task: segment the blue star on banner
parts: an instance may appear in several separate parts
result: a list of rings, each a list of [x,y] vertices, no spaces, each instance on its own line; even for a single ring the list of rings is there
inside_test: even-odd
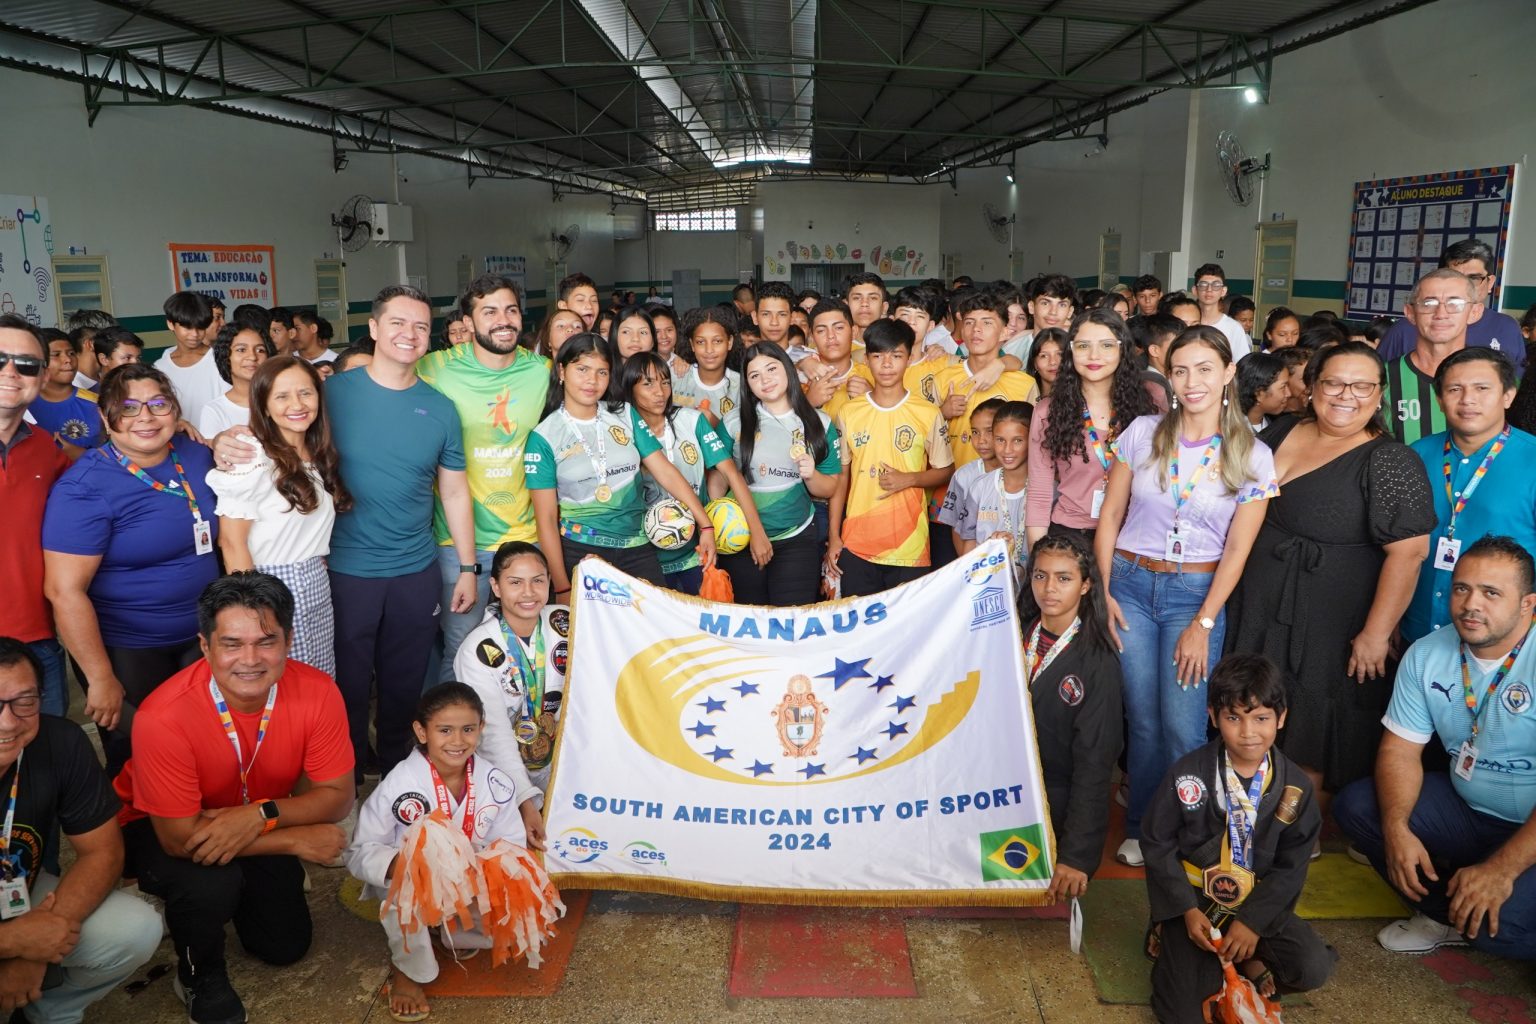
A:
[[[851,662],[846,662],[839,658],[835,658],[835,668],[831,671],[820,674],[815,678],[829,678],[833,680],[834,691],[838,690],[844,685],[853,679],[872,678],[866,667],[870,659],[866,658]]]
[[[724,710],[725,706],[725,701],[711,698],[707,698],[697,706],[705,707],[705,713],[709,714]]]
[[[723,748],[717,745],[713,751],[709,752],[707,756],[711,757],[715,763],[725,759],[733,758],[733,748]]]
[[[743,698],[750,694],[757,694],[759,691],[759,684],[750,684],[743,680],[741,683],[731,689],[736,690]]]
[[[898,735],[904,734],[908,733],[908,726],[903,723],[891,722],[884,731],[888,737],[893,739]]]
[[[808,764],[797,770],[803,774],[807,780],[819,775],[826,776],[825,764]]]
[[[894,686],[893,677],[888,675],[884,675],[879,677],[869,686],[878,693],[887,687]]]
[[[773,763],[764,764],[760,761],[754,760],[753,764],[749,769],[752,773],[754,778],[758,777],[764,774],[772,774],[773,770]]]
[[[859,747],[854,755],[850,755],[850,758],[857,758],[859,765],[868,760],[876,759],[876,754],[874,749],[867,749]]]
[[[890,707],[894,708],[898,714],[915,706],[915,698],[911,697],[904,697],[898,695],[897,699]]]
[[[695,726],[688,727],[686,731],[694,731],[696,739],[707,735],[713,736],[715,732],[715,726],[706,724],[701,722],[696,722]]]

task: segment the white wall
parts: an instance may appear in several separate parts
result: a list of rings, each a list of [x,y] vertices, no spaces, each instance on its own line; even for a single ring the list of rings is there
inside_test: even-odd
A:
[[[750,273],[752,265],[740,263],[738,231],[685,232],[648,230],[645,238],[615,242],[615,279],[620,286],[640,290],[641,285],[655,282],[663,293],[667,292],[673,270],[698,269],[701,280],[739,280],[742,272]]]
[[[948,186],[806,181],[762,182],[757,194],[764,212],[763,252],[765,280],[789,280],[792,262],[856,262],[861,259],[891,285],[941,275],[940,240],[940,190]],[[798,254],[790,258],[786,248],[791,240],[800,248],[833,249],[831,257]],[[891,252],[908,254],[896,263],[885,262]],[[873,262],[878,249],[880,262]]]

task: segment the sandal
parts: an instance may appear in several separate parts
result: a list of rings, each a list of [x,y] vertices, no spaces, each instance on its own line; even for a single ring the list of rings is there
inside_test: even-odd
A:
[[[391,983],[386,981],[383,987],[383,994],[385,998],[385,1008],[393,1020],[405,1024],[414,1024],[428,1019],[431,1013],[430,1009],[410,1012],[396,1011],[392,1005],[392,997],[393,991]]]

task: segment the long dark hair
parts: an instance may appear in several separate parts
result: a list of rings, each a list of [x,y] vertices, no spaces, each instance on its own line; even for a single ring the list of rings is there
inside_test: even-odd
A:
[[[671,423],[677,410],[671,392],[671,371],[665,359],[655,350],[637,353],[626,360],[614,391],[614,397],[618,400],[634,405],[634,389],[649,373],[658,379],[667,381],[669,385],[668,398],[663,413],[664,421]]]
[[[565,367],[587,354],[597,354],[609,364],[611,378],[614,374],[613,357],[607,342],[601,335],[591,332],[584,332],[568,338],[562,345],[550,369],[550,375],[545,404],[541,419],[549,416],[563,404],[564,394],[561,374]],[[609,402],[610,411],[616,403]]]
[[[825,429],[816,410],[810,403],[798,383],[798,374],[788,354],[776,343],[761,340],[751,348],[749,359],[762,357],[776,359],[782,366],[786,377],[788,397],[793,411],[801,421],[807,448],[818,466],[828,455],[828,442]],[[736,447],[740,454],[737,462],[748,480],[753,479],[752,453],[758,428],[758,399],[746,383],[744,374],[739,410],[739,437]]]
[[[1094,647],[1101,653],[1112,653],[1116,649],[1109,627],[1109,621],[1102,580],[1095,560],[1088,548],[1075,536],[1063,533],[1048,533],[1035,543],[1030,552],[1025,571],[1025,577],[1019,600],[1021,621],[1027,630],[1042,615],[1034,598],[1031,581],[1039,557],[1043,554],[1062,554],[1075,559],[1080,574],[1089,584],[1089,590],[1080,600],[1078,611],[1080,623],[1077,639]]]
[[[287,440],[266,408],[277,376],[289,368],[302,368],[314,387],[318,401],[322,394],[322,379],[312,365],[301,357],[286,355],[266,359],[257,370],[250,385],[250,429],[274,463],[278,491],[289,503],[292,509],[302,514],[312,513],[319,504],[319,495],[299,453]],[[316,416],[305,432],[305,442],[309,449],[312,463],[333,500],[337,512],[351,509],[353,501],[342,480],[339,469],[339,456],[332,440],[324,400],[319,400]]]
[[[1119,361],[1111,379],[1111,407],[1110,437],[1116,436],[1137,417],[1156,412],[1155,406],[1143,387],[1130,333],[1123,319],[1111,309],[1095,308],[1078,313],[1067,330],[1069,338],[1075,340],[1080,329],[1087,324],[1094,324],[1111,330],[1119,344]],[[1069,462],[1076,455],[1085,461],[1089,459],[1081,414],[1085,404],[1081,380],[1076,371],[1070,340],[1064,347],[1063,358],[1057,381],[1051,392],[1042,447],[1052,461]]]

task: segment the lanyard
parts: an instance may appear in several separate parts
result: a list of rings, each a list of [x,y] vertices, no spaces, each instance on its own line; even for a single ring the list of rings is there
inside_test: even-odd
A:
[[[20,773],[24,749],[18,756],[14,769],[13,780],[10,789],[6,812],[3,823],[3,831],[0,831],[0,854],[8,854],[10,849],[10,842],[13,831],[14,818],[18,799]]]
[[[215,680],[210,677],[209,690],[226,735],[236,757],[241,789],[242,803],[247,804],[251,803],[248,786],[248,777],[267,733],[278,688],[275,682],[270,689],[258,727],[256,741],[249,764],[244,759],[238,734],[228,705]]]
[[[463,807],[462,829],[467,838],[474,840],[474,803],[473,780],[474,759],[472,755],[465,765],[465,793]],[[428,764],[434,787],[438,807],[451,818],[453,813],[450,793],[435,766],[429,759]]]
[[[1504,448],[1511,433],[1511,429],[1507,424],[1493,443],[1487,454],[1459,496],[1453,493],[1452,484],[1452,440],[1448,435],[1445,443],[1443,469],[1447,499],[1450,506],[1450,517],[1446,536],[1454,539],[1456,518],[1463,510],[1496,458]]]
[[[607,490],[607,471],[606,448],[602,438],[603,433],[600,413],[593,421],[596,428],[596,447],[595,451],[585,438],[580,424],[562,405],[559,411],[574,433],[580,446],[594,467],[598,480],[599,490]]]
[[[1480,726],[1480,719],[1492,701],[1492,697],[1518,657],[1525,641],[1530,636],[1529,632],[1511,650],[1493,675],[1480,708],[1470,676],[1465,644],[1460,644],[1460,663],[1465,703],[1472,717],[1471,743],[1475,746]]]
[[[1035,624],[1026,648],[1026,688],[1045,672],[1061,653],[1065,651],[1077,634],[1080,624],[1080,619],[1074,618],[1073,622],[1057,639],[1047,652],[1042,656],[1039,649],[1043,626],[1043,622]]]
[[[537,718],[541,712],[545,685],[545,642],[541,622],[535,625],[533,633],[533,654],[531,662],[521,639],[512,632],[503,616],[501,623],[501,628],[506,645],[513,656],[523,685],[526,705],[523,717],[530,720]]]
[[[1179,465],[1181,457],[1182,445],[1177,443],[1169,464],[1170,488],[1173,497],[1175,509],[1174,520],[1176,524],[1179,520],[1182,508],[1190,498],[1201,475],[1219,450],[1222,442],[1221,434],[1216,434],[1213,438],[1204,453],[1198,466],[1187,482],[1181,483]]]
[[[1255,773],[1245,795],[1240,782],[1231,765],[1229,756],[1224,754],[1227,797],[1227,816],[1228,838],[1233,866],[1251,869],[1250,859],[1252,836],[1257,824],[1257,809],[1262,797],[1266,777],[1271,765],[1269,754]]]
[[[1090,410],[1085,403],[1083,410],[1083,418],[1089,446],[1098,460],[1104,472],[1108,474],[1111,467],[1111,459],[1107,444],[1101,440],[1094,424]]]
[[[152,478],[140,467],[110,444],[104,446],[122,467],[154,490],[161,492],[185,497],[194,520],[202,521],[198,504],[181,462],[172,443],[168,446],[173,466],[179,479],[179,483],[165,484]]]
[[[1003,469],[999,468],[996,472],[995,484],[999,501],[999,515],[1003,531],[1009,534],[1015,541],[1015,555],[1027,554],[1017,543],[1018,539],[1014,522],[1014,516],[1010,504],[1011,500],[1003,482]],[[1018,561],[1022,564],[1025,559],[1019,557]],[[1021,506],[1024,499],[1019,499]],[[1022,514],[1020,517],[1022,526]]]

